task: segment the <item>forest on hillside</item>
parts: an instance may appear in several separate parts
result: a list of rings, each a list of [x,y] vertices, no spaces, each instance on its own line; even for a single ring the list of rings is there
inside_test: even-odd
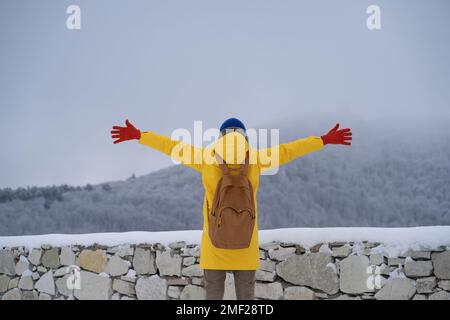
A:
[[[330,145],[324,149],[295,160],[282,167],[276,175],[260,177],[260,186],[257,194],[259,223],[260,230],[285,227],[314,227],[357,226],[400,227],[450,224],[450,139],[437,140],[432,136],[426,136],[390,139],[387,135],[376,137],[370,134],[370,130],[356,129],[357,138],[350,149]],[[200,174],[182,165],[177,165],[141,176],[133,176],[125,181],[106,182],[99,185],[30,187],[14,189],[6,188],[0,189],[0,236],[11,235],[59,233],[115,232],[138,230],[152,231],[202,229],[202,201],[204,196]],[[294,139],[296,133],[287,130],[283,140],[288,141]]]

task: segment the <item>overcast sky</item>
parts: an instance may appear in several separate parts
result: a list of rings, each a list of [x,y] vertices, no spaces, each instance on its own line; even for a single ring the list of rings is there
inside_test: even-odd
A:
[[[449,116],[450,52],[449,0],[375,1],[381,8],[381,30],[371,31],[366,28],[366,8],[374,2],[362,0],[300,1],[237,0],[123,1],[100,0],[48,1],[1,0],[0,5],[0,187],[39,186],[65,183],[79,185],[127,178],[133,173],[140,175],[173,164],[166,156],[132,142],[112,145],[109,132],[112,125],[122,125],[126,117],[139,128],[170,135],[173,129],[182,127],[192,129],[194,120],[202,120],[205,127],[219,126],[224,119],[231,116],[239,117],[250,127],[280,119],[298,117],[300,128],[303,112],[326,117],[334,110],[329,126],[311,134],[325,133],[341,115],[352,113],[364,119],[397,118],[401,122],[404,116],[424,120],[428,115]],[[72,3],[81,7],[81,30],[67,30],[66,25],[66,9]]]

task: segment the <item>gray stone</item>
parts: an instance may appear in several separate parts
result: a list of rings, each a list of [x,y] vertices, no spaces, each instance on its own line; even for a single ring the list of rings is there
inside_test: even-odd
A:
[[[26,291],[22,292],[22,300],[38,300],[39,298],[38,292],[34,290],[32,291]]]
[[[404,272],[406,276],[411,277],[421,277],[428,276],[432,275],[433,270],[433,266],[431,261],[415,261],[411,260],[405,263]]]
[[[42,250],[39,248],[35,248],[33,249],[32,249],[28,257],[28,259],[33,265],[38,266],[41,262]]]
[[[370,265],[380,265],[384,263],[384,255],[380,254],[371,254],[369,260]]]
[[[315,299],[315,295],[314,291],[306,287],[296,286],[291,286],[284,289],[284,299],[289,300],[313,300]]]
[[[192,284],[195,285],[204,286],[204,278],[200,277],[192,277],[191,280]]]
[[[434,274],[440,279],[450,279],[450,250],[449,250],[439,253],[434,253],[432,254],[432,258],[434,269]]]
[[[2,296],[1,300],[21,300],[22,298],[22,294],[19,288],[14,288],[8,291]]]
[[[269,283],[265,283],[255,282],[255,298],[267,299],[272,300],[279,300],[283,298],[283,289],[281,283],[277,282]]]
[[[68,273],[69,273],[70,269],[70,268],[65,266],[63,267],[62,267],[58,269],[54,272],[54,277],[62,277]]]
[[[344,258],[348,256],[349,256],[352,251],[352,248],[349,246],[341,246],[339,247],[333,247],[332,251],[332,255],[333,257]]]
[[[49,295],[45,293],[40,293],[39,296],[39,300],[52,300],[52,297]]]
[[[179,299],[182,288],[178,286],[169,286],[168,289],[168,296],[172,298]]]
[[[280,242],[278,241],[270,241],[272,242],[267,242],[259,245],[259,249],[260,248],[267,251],[271,249],[274,249],[279,247],[280,246]]]
[[[20,278],[18,277],[16,277],[12,279],[9,282],[8,286],[8,290],[14,288],[18,287],[18,285]]]
[[[347,242],[343,241],[336,241],[334,242],[330,242],[329,245],[331,248],[339,247],[344,246],[346,245],[349,246],[351,245]]]
[[[186,247],[181,249],[182,251],[181,256],[186,257],[184,256],[188,256],[199,257],[200,255],[200,247],[198,246],[194,246],[196,247],[190,248]]]
[[[114,279],[113,284],[113,290],[125,295],[129,296],[133,296],[136,294],[134,284],[129,282],[120,280],[118,279]]]
[[[280,246],[283,247],[295,247],[296,245],[296,243],[292,242],[280,242]]]
[[[34,283],[32,277],[30,276],[22,276],[19,281],[18,286],[19,289],[26,290],[33,290]]]
[[[379,275],[378,276],[377,270],[373,267],[375,266],[371,266],[372,270],[372,275],[373,277],[368,280],[371,286],[375,287],[377,290],[384,286],[387,282],[390,277],[386,277]],[[369,292],[365,293],[368,294],[369,294]]]
[[[185,266],[189,266],[195,264],[196,260],[196,258],[194,257],[184,257],[183,261],[183,265]]]
[[[27,249],[26,249],[22,246],[17,247],[13,248],[13,251],[16,256],[17,258],[17,256],[27,254]]]
[[[126,274],[128,272],[129,266],[128,262],[124,260],[117,254],[114,255],[114,256],[109,259],[106,269],[106,273],[110,274],[112,276],[118,276]]]
[[[61,266],[59,258],[59,249],[55,247],[55,248],[50,249],[45,251],[42,257],[42,265],[48,268],[52,269],[56,269],[60,267]]]
[[[271,272],[257,269],[255,275],[255,279],[258,281],[272,282],[275,280],[276,276],[276,272],[273,271]]]
[[[31,270],[30,264],[28,260],[28,259],[23,256],[20,256],[20,258],[18,262],[16,263],[15,268],[15,273],[19,275],[22,275],[22,273],[28,270]]]
[[[166,250],[166,246],[158,242],[157,242],[153,244],[149,244],[139,245],[142,246],[144,248],[152,248],[152,250],[158,250],[162,251]]]
[[[133,265],[134,269],[138,275],[155,274],[157,271],[155,263],[155,258],[154,254],[150,250],[137,247],[134,254],[133,261]]]
[[[430,259],[431,257],[431,252],[429,251],[422,251],[410,250],[407,255],[411,257],[413,259]]]
[[[38,272],[41,273],[45,273],[47,272],[47,268],[46,268],[42,266],[38,266],[37,269]]]
[[[380,243],[376,242],[369,242],[365,241],[364,244],[365,248],[371,248],[369,249],[376,247],[380,245]]]
[[[202,277],[203,275],[203,270],[201,269],[199,264],[196,264],[183,268],[182,273],[182,275],[190,277]]]
[[[113,247],[109,247],[106,249],[106,253],[111,254],[116,254],[119,250],[119,246],[115,246]]]
[[[328,294],[321,292],[315,292],[315,297],[318,299],[328,299]]]
[[[326,265],[332,262],[331,255],[327,253],[318,253],[311,253],[300,255],[296,255],[290,256],[287,260],[280,263],[276,266],[277,274],[286,281],[293,284],[306,286],[324,291],[325,292],[331,294],[337,293],[339,289],[339,280],[337,274]]]
[[[298,255],[306,253],[306,249],[302,246],[297,244],[296,247],[296,254],[300,254]]]
[[[388,264],[389,266],[393,266],[404,265],[405,261],[405,259],[403,258],[388,258]]]
[[[71,274],[67,274],[61,278],[58,278],[55,283],[59,293],[66,296],[70,296],[74,294],[73,289],[69,288],[67,284],[68,282],[69,277],[71,277]]]
[[[118,249],[117,253],[120,257],[125,258],[123,257],[133,256],[134,252],[134,248],[129,246],[120,246]]]
[[[142,277],[137,280],[135,288],[137,297],[140,300],[166,300],[167,298],[166,294],[167,290],[167,282],[165,279],[161,278],[157,275],[153,275],[149,277]]]
[[[82,270],[80,273],[80,277],[81,283],[80,289],[74,289],[74,295],[77,299],[82,300],[109,300],[112,294],[111,281],[110,277],[105,277],[94,273]]]
[[[261,260],[260,263],[260,270],[272,272],[275,271],[276,263],[273,261],[269,259],[265,259],[267,260]]]
[[[33,280],[37,280],[41,277],[40,276],[38,272],[33,272],[32,275],[31,274]]]
[[[64,246],[66,247],[62,247],[60,255],[60,263],[65,266],[75,265],[75,262],[76,258],[75,254],[70,247]]]
[[[4,275],[0,275],[0,293],[6,292],[8,289],[9,284],[10,280],[10,278],[8,276]]]
[[[167,281],[167,285],[178,286],[182,286],[190,284],[188,278],[182,277],[183,278],[175,277],[173,278],[168,278]]]
[[[164,275],[170,276],[172,275],[181,276],[181,272],[182,258],[179,254],[173,254],[169,251],[157,251],[156,258],[156,264],[159,271],[160,276],[166,276]]]
[[[389,280],[375,295],[376,299],[381,300],[407,300],[411,299],[416,292],[416,289],[413,282],[409,279],[405,278],[395,278]]]
[[[398,268],[394,267],[390,267],[386,266],[384,267],[380,267],[381,271],[380,269],[380,274],[382,275],[386,275],[386,276],[390,274],[392,272]]]
[[[137,281],[136,277],[122,276],[120,278],[121,280],[133,283],[136,283],[136,279]]]
[[[185,241],[179,241],[171,243],[168,246],[169,248],[174,249],[180,249],[184,247],[185,247],[186,243]]]
[[[432,293],[434,289],[436,286],[436,278],[434,277],[427,277],[425,278],[420,278],[416,280],[416,284],[417,292],[420,293]]]
[[[205,300],[206,298],[206,292],[204,288],[199,286],[193,285],[189,285],[185,286],[180,294],[180,300]]]
[[[368,287],[367,282],[369,277],[374,274],[367,272],[369,265],[369,259],[365,256],[358,256],[354,255],[346,258],[340,261],[340,290],[345,293],[352,294],[359,294],[367,292],[372,292],[373,290]]]
[[[285,247],[287,248],[280,247],[276,247],[278,248],[270,249],[269,251],[269,255],[270,259],[279,261],[283,261],[287,259],[290,256],[295,254],[296,250],[296,248],[294,247]]]
[[[450,300],[450,293],[446,291],[440,291],[435,293],[434,293],[428,296],[428,300]]]
[[[120,298],[120,294],[116,292],[117,293],[115,293],[112,295],[110,300],[116,300],[114,301],[121,300]]]
[[[442,280],[438,282],[439,289],[440,288],[441,288],[447,291],[450,291],[450,280]],[[0,291],[1,293],[1,289]]]
[[[40,292],[46,293],[51,295],[55,295],[55,285],[52,271],[51,270],[46,273],[37,281],[35,285],[35,289],[36,289]]]

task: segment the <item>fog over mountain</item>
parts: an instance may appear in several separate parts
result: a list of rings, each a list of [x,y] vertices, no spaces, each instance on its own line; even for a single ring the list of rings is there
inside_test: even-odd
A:
[[[328,145],[322,150],[305,156],[283,166],[275,176],[261,176],[258,194],[259,224],[261,229],[289,227],[377,226],[382,227],[450,225],[450,139],[445,127],[448,119],[436,118],[422,119],[411,122],[406,115],[403,123],[388,118],[365,120],[349,115],[344,118],[330,115],[320,118],[311,116],[287,121],[273,122],[270,127],[280,128],[281,143],[306,136],[323,134],[323,128],[330,128],[335,124],[329,119],[338,119],[342,127],[352,127],[354,138],[352,147]],[[201,229],[203,191],[200,174],[184,166],[175,165],[168,168],[122,181],[106,182],[100,185],[32,187],[13,189],[0,189],[0,235],[12,235],[58,233],[112,232],[138,230],[158,231],[169,230]]]

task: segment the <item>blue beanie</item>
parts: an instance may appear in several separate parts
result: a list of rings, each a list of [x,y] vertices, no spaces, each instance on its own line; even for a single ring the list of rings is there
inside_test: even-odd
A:
[[[221,133],[224,129],[231,127],[235,127],[242,128],[245,132],[246,130],[246,129],[244,125],[239,119],[235,118],[229,118],[223,122],[220,128]]]

